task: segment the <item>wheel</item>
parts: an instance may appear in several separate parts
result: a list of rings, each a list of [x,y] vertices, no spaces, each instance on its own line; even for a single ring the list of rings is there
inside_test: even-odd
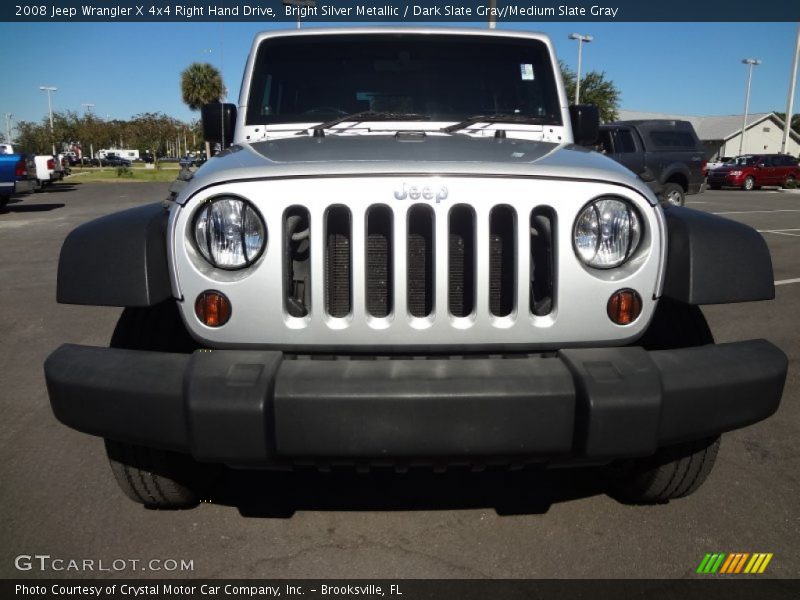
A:
[[[0,196],[0,212],[3,212],[6,208],[10,198],[7,196]]]
[[[661,195],[665,204],[676,206],[683,206],[685,201],[685,193],[683,189],[679,184],[673,183],[666,183],[663,187]]]
[[[658,503],[686,496],[694,492],[705,480],[713,467],[720,441],[718,436],[659,449],[653,456],[622,461],[612,466],[612,481],[610,494],[621,502],[639,504]],[[654,316],[644,335],[635,344],[650,350],[665,350],[700,346],[713,343],[713,336],[702,312],[698,307],[662,297],[658,303]]]
[[[221,467],[197,462],[189,455],[106,439],[106,451],[112,471],[119,486],[129,498],[150,508],[167,509],[188,508],[197,505],[209,492],[220,475]],[[184,353],[197,349],[198,345],[189,335],[182,322],[175,302],[170,300],[153,307],[124,309],[113,334],[110,346],[116,348]]]
[[[743,184],[743,189],[747,191],[751,191],[755,189],[755,181],[753,177],[751,176],[747,176],[744,181]]]
[[[688,496],[697,490],[707,478],[715,463],[720,444],[720,436],[709,438],[663,448],[650,457],[628,461],[620,468],[618,476],[612,487],[612,496],[623,503],[636,504],[664,503],[670,500]]]
[[[784,181],[782,185],[783,188],[795,188],[797,184],[796,179],[794,175],[789,175]]]

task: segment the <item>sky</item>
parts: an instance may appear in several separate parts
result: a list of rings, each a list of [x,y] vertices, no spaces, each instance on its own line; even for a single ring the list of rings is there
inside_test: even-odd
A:
[[[38,88],[43,85],[59,88],[52,96],[53,110],[84,111],[83,103],[94,103],[94,113],[102,118],[125,119],[142,112],[162,112],[187,122],[199,117],[181,102],[179,85],[180,72],[193,62],[209,62],[222,69],[231,102],[238,99],[241,77],[253,37],[257,32],[276,27],[294,27],[293,23],[194,23],[0,23],[0,39],[4,40],[0,63],[3,82],[0,94],[0,127],[5,128],[4,113],[13,113],[13,121],[37,121],[47,116],[47,95]],[[743,114],[747,69],[740,60],[749,56],[764,61],[754,71],[749,112],[785,111],[797,23],[555,23],[500,24],[498,28],[543,31],[552,37],[557,55],[574,69],[577,62],[577,43],[567,38],[572,31],[592,35],[595,40],[583,48],[583,70],[603,70],[621,91],[621,108],[627,109],[691,115]],[[795,112],[800,112],[800,93],[796,93]]]

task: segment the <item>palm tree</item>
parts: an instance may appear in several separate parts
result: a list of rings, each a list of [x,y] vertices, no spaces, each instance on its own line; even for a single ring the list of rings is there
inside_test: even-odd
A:
[[[198,110],[205,104],[213,102],[219,102],[224,93],[224,86],[221,74],[218,69],[208,63],[193,63],[181,73],[181,86],[182,98],[191,110]],[[210,148],[206,140],[206,155],[210,158]]]

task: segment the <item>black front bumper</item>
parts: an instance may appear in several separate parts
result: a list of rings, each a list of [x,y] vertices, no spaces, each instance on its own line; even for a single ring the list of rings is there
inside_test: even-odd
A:
[[[56,350],[45,362],[45,376],[55,417],[74,429],[114,440],[189,453],[199,460],[251,466],[310,461],[395,461],[435,459],[465,461],[506,457],[547,461],[600,460],[652,454],[658,447],[714,435],[760,421],[778,410],[788,365],[785,354],[766,340],[649,352],[637,347],[562,350],[552,357],[369,360],[363,359],[318,360],[290,358],[273,351],[200,351],[186,355],[66,345]]]

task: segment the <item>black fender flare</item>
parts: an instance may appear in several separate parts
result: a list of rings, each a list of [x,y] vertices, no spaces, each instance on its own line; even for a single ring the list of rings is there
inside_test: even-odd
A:
[[[696,305],[733,303],[774,299],[775,294],[773,269],[770,253],[764,238],[754,229],[744,224],[704,212],[684,207],[672,206],[664,209],[668,234],[666,269],[662,295],[681,302]]]
[[[114,213],[83,224],[69,234],[62,245],[59,259],[57,282],[57,302],[67,304],[130,307],[152,306],[172,297],[167,256],[167,229],[169,210],[165,203],[159,202]]]
[[[680,175],[686,179],[687,185],[687,191],[692,178],[690,169],[683,163],[671,163],[664,168],[659,179],[659,182],[662,187],[676,174]]]

